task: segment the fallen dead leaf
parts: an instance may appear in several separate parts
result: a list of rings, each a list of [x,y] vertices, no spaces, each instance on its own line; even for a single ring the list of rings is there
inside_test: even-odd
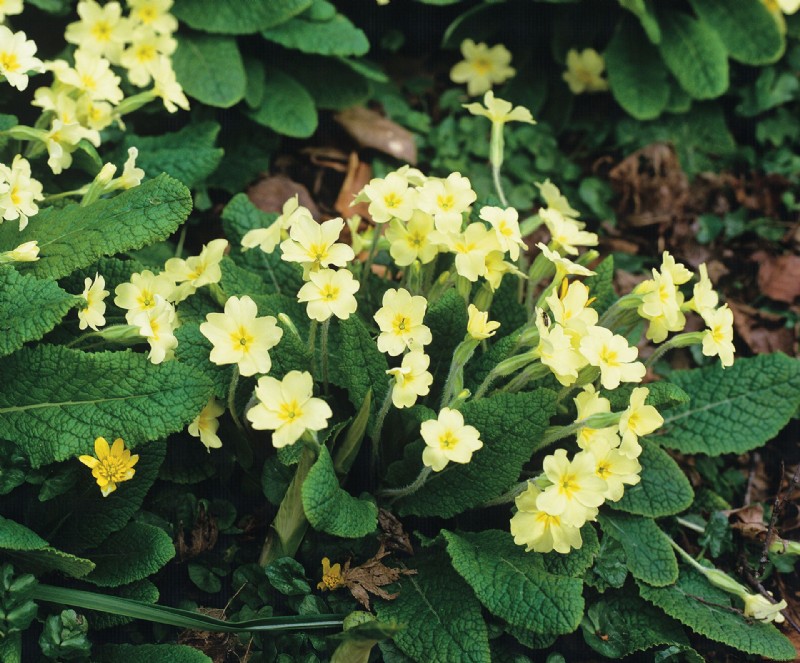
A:
[[[349,157],[346,175],[334,206],[335,210],[344,218],[352,217],[355,213],[365,219],[371,220],[368,210],[369,204],[364,201],[351,206],[355,197],[372,178],[372,169],[370,165],[360,160],[356,152],[352,152]]]
[[[294,181],[284,175],[273,175],[258,181],[247,190],[247,194],[253,204],[261,210],[268,213],[280,213],[285,202],[296,194],[299,198],[299,204],[307,208],[315,219],[320,219],[320,212],[306,187],[302,184]]]
[[[175,543],[178,559],[182,562],[196,557],[205,551],[213,549],[217,542],[219,532],[216,518],[207,512],[202,502],[198,506],[197,516],[191,531],[188,544],[184,536],[183,528],[179,527]]]
[[[778,351],[791,355],[796,354],[796,347],[797,337],[794,331],[785,326],[784,318],[778,315],[768,313],[741,303],[729,300],[728,304],[734,314],[734,327],[736,331],[754,353],[766,354]]]
[[[740,532],[746,538],[761,541],[763,540],[767,530],[767,525],[764,521],[764,512],[762,503],[754,503],[741,508],[724,511],[722,512],[728,516],[730,522],[731,528]]]
[[[361,106],[355,106],[342,111],[333,117],[362,147],[373,148],[390,155],[401,161],[414,165],[417,163],[417,149],[413,134],[398,124],[376,112]]]
[[[195,630],[183,630],[178,637],[178,643],[200,650],[215,663],[226,663],[233,660],[244,660],[236,654],[236,650],[240,648],[241,644],[236,634]],[[225,620],[224,609],[199,607],[197,611],[216,619]]]
[[[800,256],[788,254],[775,257],[767,255],[764,251],[755,253],[752,257],[759,262],[758,283],[761,293],[774,300],[791,304],[796,299],[800,296]]]
[[[370,595],[374,595],[386,600],[392,600],[397,597],[396,593],[392,594],[383,589],[384,586],[394,583],[403,575],[413,575],[418,572],[413,569],[387,567],[382,560],[391,554],[385,548],[384,543],[381,542],[379,549],[375,555],[364,563],[351,569],[349,559],[345,564],[342,570],[342,582],[349,590],[354,598],[368,610],[370,609]]]
[[[410,555],[415,554],[408,535],[405,531],[401,522],[398,518],[388,511],[380,508],[378,516],[378,522],[383,533],[380,537],[381,543],[385,545],[387,549],[402,551]]]

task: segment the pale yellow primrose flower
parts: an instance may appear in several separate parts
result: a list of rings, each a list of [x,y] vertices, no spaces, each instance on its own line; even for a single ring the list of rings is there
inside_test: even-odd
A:
[[[595,474],[595,459],[591,453],[584,451],[577,453],[570,462],[565,449],[557,449],[554,454],[545,457],[542,466],[546,477],[552,484],[543,490],[536,500],[537,508],[551,515],[560,516],[563,522],[579,528],[588,520],[594,519],[598,512],[598,508],[604,501],[604,495],[608,489],[606,482]]]
[[[576,95],[586,92],[600,92],[608,89],[608,81],[601,76],[606,67],[603,57],[592,48],[588,48],[579,53],[576,49],[570,49],[567,55],[567,70],[562,76],[563,80],[567,82],[571,92]]]
[[[503,124],[513,121],[518,121],[532,124],[536,124],[530,112],[527,108],[520,106],[515,107],[508,101],[494,97],[494,93],[491,90],[485,93],[483,105],[476,102],[462,106],[474,115],[487,117],[492,123]]]
[[[580,339],[587,334],[589,328],[595,326],[598,320],[598,313],[589,306],[589,288],[579,281],[574,281],[568,284],[565,279],[562,283],[561,292],[554,292],[544,300],[549,306],[553,319],[564,328],[566,333],[570,335],[576,348],[580,345]]]
[[[313,397],[313,380],[310,373],[295,371],[286,374],[282,381],[269,376],[264,376],[259,379],[255,390],[255,394],[259,402],[247,412],[246,416],[256,430],[272,430],[272,445],[278,449],[294,443],[308,430],[319,431],[327,427],[327,422],[333,415],[332,410],[324,400]]]
[[[487,273],[486,261],[488,256],[491,252],[501,250],[495,231],[488,229],[483,223],[476,222],[468,225],[463,233],[456,235],[443,235],[440,240],[450,252],[455,253],[455,266],[457,273],[472,282],[476,281]]]
[[[571,207],[567,199],[561,193],[557,187],[548,179],[543,183],[535,183],[539,189],[540,193],[544,199],[547,207],[556,211],[566,217],[577,218],[580,212]],[[582,222],[579,227],[584,228]]]
[[[412,296],[408,290],[401,288],[396,290],[392,289],[385,292],[382,299],[382,307],[374,314],[374,318],[379,327],[381,332],[377,339],[377,345],[379,350],[393,356],[399,355],[408,350],[420,349],[431,342],[432,338],[430,330],[423,322],[427,306],[427,300],[422,296]]]
[[[169,301],[175,288],[175,282],[164,274],[154,275],[150,270],[144,270],[140,273],[136,273],[132,275],[129,282],[119,284],[115,290],[115,305],[126,310],[126,321],[133,325],[137,324],[136,319],[142,314],[153,308],[156,304],[156,295]]]
[[[189,110],[189,102],[185,95],[181,86],[177,81],[169,56],[164,55],[160,55],[152,66],[150,72],[153,78],[153,94],[162,99],[165,108],[168,112],[173,113],[177,111],[179,107],[184,110]]]
[[[209,453],[212,448],[222,448],[222,443],[217,433],[219,423],[218,418],[225,412],[225,407],[222,405],[212,396],[201,412],[197,416],[189,425],[187,431],[192,437],[198,437]]]
[[[702,263],[699,267],[700,278],[698,283],[693,286],[693,296],[691,300],[687,302],[687,306],[702,316],[704,314],[713,314],[719,302],[719,298],[708,275],[706,263]]]
[[[556,269],[561,271],[562,275],[567,275],[590,276],[596,273],[562,256],[556,251],[550,250],[546,245],[540,242],[536,245],[542,252],[545,257],[555,265]]]
[[[692,271],[687,268],[681,263],[677,263],[674,258],[668,251],[664,251],[662,258],[662,263],[660,270],[662,273],[669,272],[675,285],[679,286],[688,282],[692,279],[693,275]]]
[[[31,169],[28,161],[18,154],[14,158],[11,168],[0,163],[0,182],[6,182],[8,187],[0,196],[0,216],[7,221],[19,219],[19,230],[26,228],[29,218],[37,214],[39,209],[35,202],[43,200],[42,184],[31,177]]]
[[[485,262],[485,272],[483,276],[493,293],[500,286],[503,276],[508,273],[512,273],[521,278],[527,278],[527,275],[520,271],[515,265],[504,260],[505,252],[498,250],[491,251],[486,255]]]
[[[243,237],[241,243],[244,251],[258,246],[265,254],[271,254],[281,241],[284,232],[302,217],[308,221],[314,221],[309,209],[299,205],[299,198],[297,194],[285,201],[282,209],[282,213],[268,228],[258,228],[248,231]]]
[[[460,48],[464,59],[453,66],[450,72],[450,78],[455,84],[467,83],[467,95],[474,96],[482,94],[491,89],[493,85],[502,83],[515,75],[516,70],[510,66],[511,54],[501,43],[490,48],[484,43],[476,43],[470,39],[465,39],[461,44]]]
[[[121,102],[123,98],[123,93],[120,87],[120,78],[114,74],[110,68],[111,64],[108,60],[90,52],[79,50],[75,52],[75,67],[58,67],[53,71],[59,81],[89,95],[93,101],[107,101],[115,105]]]
[[[560,516],[551,515],[537,508],[537,500],[542,491],[529,481],[527,489],[515,498],[515,504],[518,510],[512,517],[510,523],[510,531],[516,544],[526,546],[526,552],[548,553],[554,550],[559,553],[566,554],[572,549],[579,549],[583,546],[579,527],[568,525],[563,522]]]
[[[122,174],[117,180],[118,187],[126,190],[140,185],[145,173],[143,169],[136,167],[136,160],[138,156],[138,150],[135,146],[128,149],[128,157],[124,164]]]
[[[601,374],[601,384],[606,389],[616,389],[621,382],[640,382],[646,372],[645,365],[635,360],[638,356],[638,349],[628,345],[628,341],[623,337],[615,334],[606,328],[597,326],[590,328],[580,342],[580,352],[586,359],[590,365],[600,368]]]
[[[0,3],[0,22],[3,22],[7,16],[18,15],[23,12],[23,0],[3,0]]]
[[[117,438],[111,447],[103,437],[97,437],[94,443],[95,456],[83,455],[79,456],[79,461],[91,469],[103,496],[106,497],[117,489],[117,484],[131,479],[135,473],[133,467],[139,460],[139,455],[131,455],[130,450],[125,449],[123,439]]]
[[[281,243],[282,260],[300,263],[304,269],[304,278],[308,278],[309,272],[333,265],[339,267],[345,267],[349,261],[353,260],[355,255],[351,246],[337,242],[345,222],[340,218],[334,218],[319,224],[312,219],[302,216],[293,222],[289,230],[289,238]]]
[[[500,323],[495,321],[489,321],[488,317],[489,313],[478,309],[474,304],[469,304],[468,309],[468,315],[467,332],[470,337],[475,340],[484,340],[489,338],[495,334],[497,329],[500,327]]]
[[[605,500],[615,502],[620,500],[624,493],[624,485],[637,485],[640,481],[641,466],[636,459],[625,456],[619,449],[613,448],[606,439],[596,438],[588,449],[595,461],[595,474],[606,482],[607,489],[603,496]]]
[[[273,316],[257,317],[257,304],[248,296],[239,297],[232,296],[226,301],[223,313],[209,313],[206,317],[206,321],[199,326],[200,331],[214,346],[210,354],[210,360],[217,365],[237,364],[241,376],[250,376],[259,373],[268,373],[271,368],[271,359],[268,351],[279,343],[284,332],[277,324],[277,319]]]
[[[578,246],[596,246],[599,240],[596,234],[581,229],[583,224],[563,215],[555,209],[548,208],[539,211],[539,215],[542,219],[550,232],[552,242],[556,248],[561,248],[569,255],[578,255]]]
[[[417,205],[421,210],[433,216],[434,222],[437,230],[444,233],[459,233],[462,225],[462,213],[467,210],[476,199],[477,195],[472,189],[469,179],[460,175],[460,173],[453,172],[444,180],[430,179],[418,190]]]
[[[565,386],[571,386],[577,379],[579,370],[587,365],[587,361],[583,355],[574,348],[572,339],[559,324],[555,324],[551,330],[544,323],[542,310],[536,308],[536,323],[539,333],[539,342],[536,351],[542,363],[549,368],[560,383]]]
[[[777,4],[781,11],[785,14],[790,15],[796,13],[800,8],[800,0],[774,0]]]
[[[371,226],[365,228],[363,232],[359,231],[362,219],[360,215],[354,215],[345,221],[350,232],[351,240],[351,245],[356,256],[371,246],[374,237],[375,227]]]
[[[400,368],[387,369],[386,373],[394,377],[395,381],[392,387],[392,402],[396,408],[412,407],[416,402],[418,397],[428,395],[433,379],[432,374],[427,370],[430,364],[430,358],[421,350],[414,350],[404,355]]]
[[[450,461],[462,464],[470,462],[473,453],[483,447],[483,442],[479,439],[480,433],[476,428],[470,425],[465,425],[463,415],[457,410],[442,407],[437,419],[422,422],[420,432],[426,446],[422,454],[422,460],[424,465],[437,472],[442,470]]]
[[[139,333],[146,338],[151,349],[147,358],[154,364],[159,364],[174,357],[174,350],[178,344],[178,340],[173,334],[178,325],[176,312],[172,304],[160,296],[156,294],[154,306],[136,318],[136,323],[139,327]]]
[[[100,141],[99,132],[111,125],[115,119],[113,106],[105,101],[97,101],[92,99],[90,94],[82,94],[78,99],[76,103],[76,111],[78,122],[83,126],[87,128],[87,132],[91,134],[88,138],[94,145],[99,145]]]
[[[87,137],[87,130],[77,123],[65,124],[56,117],[53,121],[49,131],[45,138],[45,144],[49,155],[48,164],[54,174],[59,174],[65,169],[69,168],[72,163],[72,154],[76,149],[81,139]]]
[[[584,420],[593,415],[610,413],[611,409],[610,401],[600,395],[592,384],[586,384],[582,392],[573,399],[577,410],[576,421]],[[620,444],[620,439],[618,435],[616,425],[599,429],[594,429],[583,426],[576,435],[578,446],[584,450],[591,450],[596,443],[600,442],[611,448],[617,448]]]
[[[508,252],[511,260],[517,261],[521,249],[527,249],[527,245],[522,241],[518,220],[518,213],[516,209],[510,207],[505,209],[497,207],[486,206],[481,209],[479,217],[489,223],[495,232],[498,243],[502,251]]]
[[[0,263],[19,262],[31,262],[39,260],[39,252],[38,241],[35,240],[26,242],[18,246],[13,250],[0,253]]]
[[[777,603],[773,603],[763,596],[759,594],[752,594],[746,593],[742,598],[744,602],[744,616],[766,622],[784,623],[785,617],[781,614],[781,610],[786,609],[788,605],[785,599]]]
[[[657,343],[662,342],[667,336],[670,331],[681,331],[684,327],[686,322],[685,317],[681,309],[684,299],[683,295],[677,288],[673,280],[672,272],[668,270],[662,272],[652,269],[654,278],[644,281],[636,286],[634,293],[642,296],[642,300],[636,311],[639,315],[650,322],[646,334],[647,338]]]
[[[647,387],[634,388],[631,394],[628,408],[622,413],[618,425],[619,432],[622,437],[622,442],[619,448],[620,453],[631,459],[637,458],[641,453],[642,449],[638,442],[638,438],[651,433],[658,429],[664,422],[663,418],[654,406],[644,404],[649,392]]]
[[[37,46],[33,40],[27,40],[24,32],[13,33],[8,27],[0,24],[0,73],[11,86],[21,91],[26,89],[29,81],[28,72],[32,71],[38,73],[44,71],[43,62],[34,56],[37,50]]]
[[[404,221],[408,221],[416,208],[418,192],[409,186],[409,182],[407,178],[396,172],[387,174],[386,178],[373,178],[364,188],[355,201],[367,199],[370,203],[368,209],[370,216],[376,224],[385,223],[394,218]]]
[[[357,302],[354,295],[359,289],[360,285],[351,272],[345,269],[340,270],[322,269],[308,274],[309,281],[300,288],[297,294],[298,302],[307,304],[307,313],[310,319],[322,322],[327,320],[333,315],[342,320],[348,319],[357,309]]]
[[[85,288],[81,295],[86,301],[86,306],[78,311],[79,325],[79,329],[83,330],[88,327],[96,331],[107,323],[104,316],[106,309],[106,304],[104,300],[110,293],[105,289],[105,282],[104,277],[96,273],[94,280],[88,277],[85,280]]]
[[[122,9],[118,2],[109,2],[102,6],[92,0],[81,0],[76,7],[81,20],[68,25],[65,34],[65,40],[69,43],[76,44],[80,50],[96,55],[105,57],[115,64],[119,64],[120,53],[126,42],[130,40],[132,31],[132,24],[130,19],[121,17]]]
[[[439,254],[439,246],[434,240],[434,221],[431,215],[420,210],[415,210],[409,221],[405,224],[398,219],[391,219],[386,234],[386,238],[390,243],[390,254],[398,266],[409,266],[417,259],[423,264],[430,263]]]
[[[177,47],[177,41],[167,35],[157,33],[149,28],[140,27],[134,31],[131,38],[132,43],[120,54],[120,63],[127,71],[128,78],[131,83],[139,87],[144,87],[149,84],[153,76],[152,71],[160,55],[171,55]]]
[[[711,312],[706,311],[702,316],[708,328],[703,334],[702,349],[703,354],[710,357],[719,356],[723,368],[733,365],[735,349],[733,342],[733,314],[727,304]]]
[[[185,260],[177,257],[166,260],[163,274],[178,284],[175,290],[170,297],[171,301],[179,302],[194,294],[199,287],[220,282],[221,276],[221,269],[220,264],[228,245],[228,241],[224,239],[216,239],[203,246],[201,253],[197,256],[191,256]]]
[[[178,20],[172,15],[169,12],[173,4],[173,0],[127,0],[128,7],[130,8],[130,17],[132,20],[150,28],[160,34],[170,34],[174,32],[178,29]]]

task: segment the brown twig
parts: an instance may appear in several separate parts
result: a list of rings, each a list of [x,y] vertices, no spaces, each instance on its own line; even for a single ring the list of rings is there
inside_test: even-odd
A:
[[[770,520],[765,537],[756,578],[762,578],[763,577],[768,559],[769,548],[775,535],[775,528],[778,516],[800,480],[800,465],[799,463],[785,491],[781,494],[780,485],[775,500]],[[785,471],[785,467],[782,461],[781,466],[781,478],[783,478]]]

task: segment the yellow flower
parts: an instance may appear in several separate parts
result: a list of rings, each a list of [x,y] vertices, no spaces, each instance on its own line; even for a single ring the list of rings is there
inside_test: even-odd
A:
[[[150,28],[140,27],[133,31],[131,39],[132,43],[120,54],[120,63],[127,71],[128,78],[131,83],[139,87],[146,87],[152,79],[152,70],[160,55],[170,55],[175,51],[177,44],[176,40],[165,34],[159,34]]]
[[[65,123],[56,117],[44,139],[48,155],[48,165],[54,174],[60,174],[64,169],[69,168],[72,163],[72,154],[77,148],[80,141],[85,138],[90,139],[89,132],[77,122]]]
[[[394,376],[395,380],[392,390],[392,402],[396,408],[412,407],[419,396],[424,396],[428,394],[434,377],[427,371],[431,359],[421,350],[414,350],[404,355],[404,356],[400,367],[387,370],[387,374]]]
[[[405,224],[398,219],[392,219],[386,232],[386,238],[390,243],[390,254],[398,266],[409,266],[417,259],[423,264],[430,263],[438,254],[439,248],[432,238],[434,230],[434,221],[432,216],[420,210],[415,210],[409,221]]]
[[[554,292],[545,300],[549,307],[554,320],[564,328],[566,333],[571,337],[576,348],[579,346],[580,340],[587,332],[589,328],[595,326],[598,320],[598,313],[589,306],[589,288],[579,281],[574,281],[570,284],[566,279],[561,283],[561,292]]]
[[[578,211],[572,208],[565,196],[563,196],[557,187],[548,179],[543,183],[535,183],[545,201],[548,208],[552,209],[567,217],[577,218],[580,215]]]
[[[86,300],[86,306],[78,311],[79,323],[79,329],[83,330],[89,327],[95,331],[106,324],[104,315],[106,310],[106,306],[104,299],[111,293],[104,289],[105,285],[105,278],[96,273],[94,280],[87,277],[85,280],[85,287],[81,296]]]
[[[511,59],[511,54],[504,45],[499,44],[490,48],[484,43],[476,43],[470,39],[465,39],[461,44],[460,48],[464,59],[453,66],[449,75],[454,84],[467,83],[467,93],[471,96],[480,95],[491,89],[493,85],[502,83],[516,74],[515,68],[509,66]]]
[[[280,244],[283,261],[300,263],[304,269],[304,278],[308,278],[310,272],[331,266],[344,267],[355,257],[352,247],[337,241],[344,226],[344,221],[340,218],[334,218],[319,224],[311,217],[300,216],[292,224],[289,230],[289,238]]]
[[[526,552],[548,553],[554,550],[562,554],[567,554],[572,549],[579,549],[583,546],[579,527],[568,525],[563,522],[561,517],[548,514],[537,507],[537,499],[542,491],[529,481],[527,489],[515,498],[515,503],[517,510],[510,522],[510,531],[516,544],[526,546]]]
[[[382,307],[373,315],[381,331],[377,341],[379,350],[393,356],[401,355],[405,350],[420,349],[431,342],[432,336],[429,328],[423,322],[427,306],[427,300],[421,296],[413,296],[406,290],[401,288],[396,290],[387,290],[382,299]]]
[[[223,445],[217,434],[219,423],[218,418],[224,413],[225,408],[212,396],[204,408],[189,425],[187,431],[192,437],[198,437],[205,446],[210,454],[210,448],[219,448]]]
[[[485,259],[485,270],[484,277],[492,292],[495,292],[500,285],[505,274],[510,273],[514,274],[519,277],[524,279],[528,276],[522,272],[513,264],[503,259],[505,255],[504,251],[497,250],[488,252]]]
[[[165,264],[164,275],[179,284],[171,296],[172,301],[179,302],[195,293],[197,289],[203,286],[219,282],[221,278],[221,272],[220,263],[228,246],[228,241],[224,239],[215,239],[204,246],[198,256],[191,256],[185,260],[176,257],[168,259]]]
[[[125,449],[123,439],[117,438],[111,447],[103,437],[98,437],[94,442],[95,457],[87,455],[79,455],[80,462],[92,469],[92,474],[95,478],[104,498],[117,489],[117,484],[132,478],[135,473],[133,467],[138,461],[139,455],[131,455],[130,450]]]
[[[19,262],[31,262],[39,260],[39,252],[38,241],[34,240],[22,244],[18,246],[13,250],[0,253],[0,263]]]
[[[501,324],[495,321],[489,321],[488,317],[489,313],[478,309],[473,303],[468,306],[468,319],[467,330],[468,334],[472,339],[479,340],[487,339],[494,335]]]
[[[653,432],[661,426],[664,422],[663,418],[655,407],[644,404],[649,392],[647,387],[634,388],[630,397],[629,406],[622,414],[618,425],[622,440],[619,450],[623,455],[631,459],[636,458],[641,454],[642,449],[638,442],[638,438]]]
[[[114,74],[110,67],[109,60],[84,50],[77,50],[75,54],[75,67],[58,67],[54,73],[59,81],[76,89],[86,94],[94,101],[107,101],[113,104],[119,104],[122,100],[124,95],[120,87],[120,78]]]
[[[332,410],[324,400],[313,397],[313,380],[311,374],[307,372],[291,371],[280,381],[270,376],[264,376],[259,379],[255,390],[255,394],[259,402],[246,413],[247,418],[256,430],[273,430],[272,441],[274,447],[279,448],[295,443],[306,430],[318,431],[326,428],[327,422],[333,415]]]
[[[128,150],[128,157],[123,166],[123,173],[116,181],[118,187],[126,190],[140,185],[145,173],[143,169],[136,167],[136,160],[138,156],[138,149],[131,146]]]
[[[595,460],[595,474],[606,482],[607,490],[603,495],[604,499],[615,502],[622,498],[625,485],[637,485],[640,481],[641,466],[636,458],[630,458],[623,454],[621,450],[613,447],[605,438],[596,438],[587,450]]]
[[[579,370],[587,364],[587,360],[574,348],[572,339],[561,325],[555,324],[551,330],[544,323],[542,309],[536,309],[536,323],[539,333],[539,343],[536,350],[541,362],[549,368],[560,383],[565,386],[571,386],[577,379]]]
[[[539,211],[539,215],[544,222],[551,234],[551,241],[555,247],[563,249],[568,255],[578,255],[578,246],[596,246],[599,240],[596,234],[582,230],[583,224],[576,220],[565,216],[555,209],[548,208]]]
[[[131,277],[130,281],[116,286],[114,304],[126,310],[126,319],[129,324],[137,324],[137,317],[156,306],[156,295],[167,300],[171,299],[175,286],[174,281],[164,274],[154,275],[150,270],[144,270],[140,273],[134,273]]]
[[[497,207],[484,206],[480,212],[480,218],[488,222],[495,232],[496,238],[502,251],[508,252],[511,260],[517,260],[521,249],[527,249],[527,245],[522,240],[519,227],[517,210],[511,207],[504,209]]]
[[[601,76],[606,66],[603,57],[593,49],[587,48],[580,53],[572,48],[567,55],[567,70],[562,76],[573,94],[580,94],[586,92],[596,92],[608,90],[608,81]]]
[[[153,78],[154,86],[152,91],[154,95],[161,98],[167,111],[171,113],[176,112],[179,107],[185,110],[189,110],[189,102],[185,95],[181,86],[177,81],[169,56],[164,55],[160,55],[153,65],[150,72]]]
[[[13,88],[23,91],[27,88],[29,80],[28,73],[32,71],[41,73],[44,69],[42,61],[33,56],[37,50],[37,46],[33,40],[27,40],[24,32],[13,33],[6,25],[0,25],[0,73]]]
[[[318,271],[309,273],[309,281],[302,286],[297,294],[298,302],[307,303],[307,315],[313,320],[323,322],[327,320],[333,315],[340,319],[345,320],[357,310],[357,302],[354,295],[358,290],[360,285],[351,272],[345,269],[341,270],[322,269]]]
[[[659,270],[663,273],[669,272],[675,285],[679,286],[691,280],[693,276],[693,273],[681,263],[677,263],[674,258],[668,251],[664,251],[662,258],[662,264]]]
[[[542,252],[545,257],[555,265],[557,272],[561,272],[562,277],[569,275],[590,276],[596,273],[582,266],[563,257],[556,251],[551,250],[544,244],[540,242],[536,245]]]
[[[587,384],[581,393],[574,398],[577,412],[576,421],[584,420],[593,415],[611,413],[610,401],[599,394],[592,384]],[[583,426],[577,434],[577,442],[579,447],[584,450],[590,450],[597,441],[607,444],[611,449],[620,446],[620,439],[617,433],[617,426],[612,426],[599,429],[594,429]]]
[[[508,101],[494,97],[494,93],[491,90],[485,93],[483,105],[476,103],[467,104],[463,105],[471,114],[486,117],[493,123],[501,125],[512,121],[518,121],[532,124],[536,124],[530,112],[527,108],[520,106],[515,107]]]
[[[706,357],[719,356],[723,368],[733,365],[735,349],[732,341],[733,337],[733,314],[727,305],[713,311],[701,314],[708,328],[703,335],[702,352]]]
[[[554,454],[546,457],[543,461],[544,474],[551,483],[536,499],[537,508],[553,516],[559,516],[565,524],[580,527],[587,521],[595,518],[608,487],[605,481],[596,475],[595,459],[590,453],[581,451],[570,462],[565,449],[558,449]]]
[[[33,202],[43,200],[42,184],[31,177],[31,170],[29,162],[20,155],[16,155],[10,168],[0,163],[0,182],[5,181],[8,185],[7,191],[0,193],[0,214],[3,220],[14,220],[19,219],[19,230],[25,229],[28,219],[38,213],[38,206]]]
[[[476,199],[477,195],[472,189],[469,179],[454,171],[445,180],[429,179],[419,190],[417,201],[418,208],[433,216],[436,229],[445,233],[459,233],[462,225],[462,215]]]
[[[702,263],[699,267],[700,277],[699,282],[693,286],[693,297],[687,304],[691,309],[700,314],[711,314],[716,308],[718,304],[719,298],[708,275],[706,263]]]
[[[159,295],[155,295],[155,305],[136,318],[136,323],[140,328],[139,333],[146,338],[151,349],[147,358],[154,364],[159,364],[173,357],[175,348],[178,344],[178,340],[173,334],[178,325],[176,311],[172,304]]]
[[[616,389],[621,382],[640,382],[646,372],[645,366],[640,362],[635,361],[638,355],[637,347],[630,347],[627,340],[605,328],[596,326],[590,328],[580,342],[580,351],[590,365],[600,368],[602,386],[606,389]]]
[[[3,22],[7,16],[22,14],[23,8],[23,0],[3,0],[0,4],[0,22]]]
[[[463,416],[459,411],[448,408],[442,408],[436,420],[427,420],[421,424],[421,435],[426,444],[422,457],[423,464],[437,472],[442,470],[450,461],[463,464],[470,462],[473,453],[483,447],[483,442],[479,439],[480,433],[474,426],[465,425]]]
[[[313,217],[308,209],[299,205],[299,196],[296,194],[285,202],[282,208],[282,213],[268,228],[258,228],[248,231],[243,237],[241,243],[244,251],[258,246],[264,253],[271,254],[286,234],[285,231],[301,218],[313,221]]]
[[[210,354],[210,360],[217,365],[237,364],[242,376],[250,376],[259,373],[268,373],[271,368],[271,359],[268,351],[279,343],[284,331],[277,325],[277,319],[273,316],[257,317],[257,305],[248,295],[241,298],[233,296],[226,301],[223,313],[209,313],[199,328],[201,333],[213,343],[213,348]]]
[[[341,565],[337,563],[331,566],[329,558],[325,557],[321,560],[322,568],[322,580],[317,584],[317,588],[324,591],[333,591],[345,585],[341,570]]]
[[[487,274],[486,260],[489,254],[494,251],[499,251],[500,246],[495,233],[487,228],[483,223],[476,222],[468,225],[463,233],[455,235],[440,235],[440,240],[449,251],[455,254],[455,266],[457,273],[472,282],[476,281]]]
[[[176,31],[178,27],[177,19],[168,12],[173,4],[173,0],[128,0],[128,4],[132,20],[150,28],[160,34],[170,34]]]
[[[368,209],[370,215],[376,224],[385,223],[394,218],[407,222],[416,208],[417,191],[409,186],[409,182],[407,178],[396,172],[387,174],[386,178],[373,178],[364,188],[354,202],[367,199],[370,203]]]
[[[125,43],[131,39],[132,25],[130,19],[121,17],[122,9],[119,2],[113,1],[101,6],[92,0],[82,0],[78,3],[77,10],[81,20],[67,25],[65,36],[67,42],[78,45],[80,50],[97,55],[106,57],[115,64],[119,64],[120,53]]]
[[[761,621],[768,622],[784,623],[785,619],[781,612],[789,606],[785,599],[777,603],[773,603],[763,596],[759,594],[753,594],[747,593],[742,598],[744,602],[744,616]]]

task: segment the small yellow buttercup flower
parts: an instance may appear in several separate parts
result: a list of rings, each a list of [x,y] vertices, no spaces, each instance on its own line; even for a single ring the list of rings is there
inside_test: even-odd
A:
[[[103,437],[98,437],[94,442],[95,456],[83,455],[79,456],[80,462],[92,469],[92,474],[95,478],[104,498],[117,489],[117,484],[131,479],[135,473],[134,467],[139,459],[139,455],[131,455],[130,450],[126,449],[122,438],[117,438],[111,447]]]
[[[424,396],[428,394],[433,380],[432,374],[428,372],[430,358],[421,350],[414,350],[404,355],[404,356],[400,367],[387,370],[387,374],[394,376],[395,380],[392,390],[392,402],[396,408],[412,407],[419,396]]]
[[[500,323],[495,321],[489,321],[488,317],[489,313],[478,309],[473,303],[468,306],[468,318],[467,331],[470,337],[476,340],[484,340],[489,338],[495,334],[497,329],[500,327]]]
[[[467,93],[471,96],[476,96],[482,94],[491,89],[493,85],[502,83],[516,74],[515,69],[510,66],[511,54],[501,43],[490,48],[484,43],[476,43],[470,39],[465,39],[461,44],[460,48],[464,59],[452,67],[450,74],[451,80],[456,83],[467,83]]]
[[[421,435],[426,444],[422,454],[422,460],[424,465],[437,472],[442,470],[450,461],[463,464],[470,462],[473,453],[482,448],[483,443],[480,439],[480,432],[473,426],[465,425],[463,415],[457,410],[442,407],[437,419],[427,420],[421,424]]]
[[[526,552],[548,553],[554,550],[562,554],[567,554],[572,549],[579,549],[583,546],[579,527],[565,524],[560,516],[551,515],[537,508],[537,498],[541,494],[541,490],[533,484],[529,482],[526,490],[515,498],[515,503],[517,510],[510,522],[510,531],[516,544],[526,546]]]
[[[474,115],[487,117],[492,123],[499,124],[503,124],[513,121],[518,121],[532,124],[536,124],[529,110],[522,106],[513,107],[511,103],[505,100],[499,98],[495,98],[494,94],[491,90],[485,93],[483,105],[476,103],[467,104],[463,105],[470,113]]]
[[[357,310],[357,302],[354,295],[358,290],[360,285],[351,272],[345,269],[340,270],[322,269],[308,274],[309,281],[302,286],[297,294],[298,302],[307,303],[307,313],[310,319],[323,322],[329,319],[332,315],[343,320],[347,319]]]
[[[382,299],[382,307],[373,315],[381,331],[377,341],[378,349],[392,356],[397,356],[407,350],[420,349],[431,342],[432,336],[429,328],[423,322],[428,303],[423,296],[412,296],[408,290],[401,288],[396,290],[387,290]]]
[[[105,281],[103,276],[96,274],[94,279],[87,277],[85,280],[85,287],[81,296],[86,300],[86,306],[78,311],[79,325],[79,329],[83,330],[89,327],[96,331],[107,323],[104,316],[106,309],[106,305],[104,300],[110,293],[105,289]]]
[[[576,49],[571,49],[567,55],[567,71],[562,75],[573,94],[580,94],[586,92],[596,92],[608,90],[608,81],[601,76],[606,67],[603,57],[592,48],[588,48],[579,53]]]
[[[329,558],[325,557],[321,559],[322,569],[322,580],[317,584],[317,588],[324,591],[333,591],[343,586],[344,582],[341,569],[341,564],[338,563],[331,565]]]
[[[192,437],[198,437],[205,446],[209,452],[213,448],[220,448],[222,443],[217,433],[219,425],[218,418],[224,413],[225,409],[213,396],[211,398],[194,420],[189,425],[187,431]]]

